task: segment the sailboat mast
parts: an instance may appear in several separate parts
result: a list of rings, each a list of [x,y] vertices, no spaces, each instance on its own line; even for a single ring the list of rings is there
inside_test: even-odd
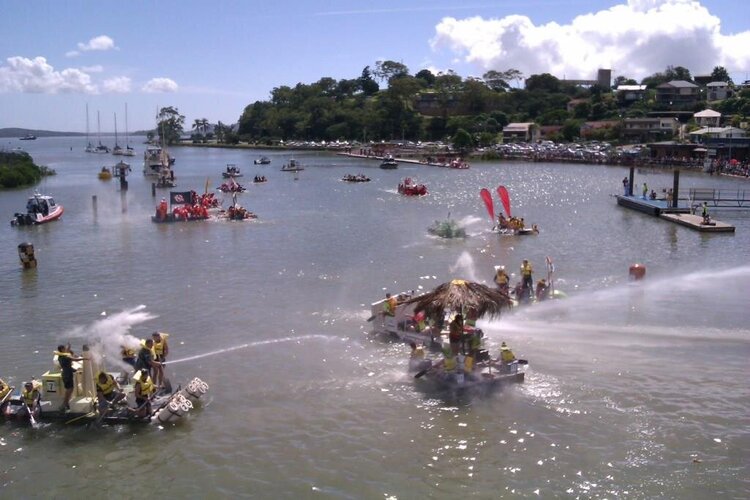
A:
[[[91,146],[90,138],[89,121],[89,112],[88,105],[86,102],[86,139],[87,145],[85,149],[86,152],[90,152]]]
[[[115,147],[119,147],[118,140],[117,128],[117,124],[116,113],[114,113],[114,122],[115,140]]]
[[[128,112],[127,103],[125,103],[125,123],[126,143],[126,149],[129,149],[129,144],[128,123]]]
[[[100,114],[98,110],[97,113],[97,133],[98,145],[101,146],[100,124]]]

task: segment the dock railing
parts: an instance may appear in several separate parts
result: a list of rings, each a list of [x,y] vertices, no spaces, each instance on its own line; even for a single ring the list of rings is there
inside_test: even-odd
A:
[[[746,209],[750,208],[750,193],[744,190],[724,190],[709,188],[690,188],[688,197],[691,207],[697,207],[706,201],[711,207],[718,208],[742,208]]]

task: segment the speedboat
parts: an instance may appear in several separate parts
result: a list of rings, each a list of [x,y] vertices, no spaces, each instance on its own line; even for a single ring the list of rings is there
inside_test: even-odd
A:
[[[396,169],[398,166],[398,162],[394,159],[392,155],[388,154],[383,157],[383,161],[381,162],[380,167],[382,169]]]
[[[41,224],[55,220],[61,217],[64,211],[63,206],[55,203],[55,200],[49,196],[35,193],[28,199],[26,207],[27,212],[25,214],[21,213],[16,213],[11,221],[11,225],[28,225]]]
[[[259,165],[266,165],[271,163],[271,161],[268,157],[264,156],[262,156],[258,159],[254,159],[254,164]]]
[[[38,138],[34,135],[32,134],[28,134],[23,137],[20,137],[19,140],[35,140]]]
[[[254,183],[263,183],[267,182],[267,178],[264,176],[258,176],[256,175],[253,180]]]
[[[282,166],[281,171],[296,172],[303,170],[304,170],[304,168],[298,161],[294,159],[290,159],[289,163]]]
[[[226,170],[222,173],[223,178],[230,178],[241,177],[242,173],[240,172],[240,168],[238,167],[234,164],[227,164]]]
[[[427,194],[427,187],[423,184],[418,184],[414,182],[411,178],[405,178],[398,186],[398,192],[403,195],[410,196],[423,196]]]

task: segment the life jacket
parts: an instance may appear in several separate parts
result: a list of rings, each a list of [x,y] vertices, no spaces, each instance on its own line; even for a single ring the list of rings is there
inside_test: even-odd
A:
[[[134,358],[136,355],[135,350],[125,347],[123,347],[121,351],[121,356],[123,359],[130,358]]]
[[[423,347],[419,346],[414,350],[412,351],[411,355],[411,359],[424,359],[425,357],[425,353]]]
[[[383,305],[384,312],[389,315],[395,315],[395,311],[397,304],[397,300],[393,297],[387,298]]]
[[[39,395],[38,387],[34,386],[30,391],[25,388],[22,391],[21,395],[26,405],[30,407],[34,404]]]
[[[169,336],[169,334],[164,333],[160,333],[161,340],[157,342],[155,339],[153,342],[153,351],[156,355],[160,356],[164,354],[164,348],[166,344],[167,339]]]
[[[525,265],[522,264],[521,268],[521,272],[522,276],[526,277],[530,277],[531,276],[533,271],[532,267],[530,263],[529,263]]]
[[[507,275],[504,270],[500,270],[496,273],[495,280],[496,284],[501,285],[507,285],[509,280],[508,276]]]
[[[473,371],[474,365],[474,358],[471,356],[466,356],[464,362],[464,371],[469,372]]]
[[[453,356],[449,356],[444,358],[443,366],[446,373],[454,373],[457,367],[457,362],[455,357]]]
[[[110,395],[116,387],[116,383],[113,377],[109,374],[105,374],[107,378],[106,382],[102,383],[99,381],[99,377],[97,375],[96,384],[97,388],[106,396]]]
[[[136,384],[140,384],[141,390],[140,388],[141,397],[144,398],[148,397],[155,392],[156,388],[152,381],[151,376],[146,376],[145,380],[141,379],[140,378],[136,380]]]
[[[514,354],[511,350],[507,348],[503,348],[501,351],[501,361],[504,363],[510,363],[516,360],[516,358]]]

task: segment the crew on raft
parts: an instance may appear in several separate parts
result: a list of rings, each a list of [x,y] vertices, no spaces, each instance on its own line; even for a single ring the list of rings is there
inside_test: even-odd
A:
[[[499,357],[494,361],[499,364],[499,368],[502,373],[510,373],[511,369],[511,366],[517,359],[515,355],[505,342],[501,342],[501,349]]]
[[[151,397],[156,393],[156,388],[149,374],[147,369],[140,369],[134,376],[134,391],[136,407],[133,411],[138,417],[147,417],[151,412]]]
[[[537,301],[542,301],[548,298],[550,288],[549,285],[544,278],[537,282],[535,295]]]
[[[521,285],[521,296],[517,295],[517,299],[524,298],[531,298],[533,291],[534,286],[533,281],[533,268],[530,262],[526,259],[524,259],[521,266],[520,270],[521,278],[522,278]]]
[[[525,223],[523,218],[510,217],[508,220],[501,212],[498,215],[498,228],[503,229],[520,230],[525,228]]]
[[[22,399],[28,410],[33,415],[39,404],[41,397],[39,389],[41,388],[41,384],[35,380],[25,382],[21,395]]]
[[[509,289],[509,282],[510,278],[506,272],[504,266],[498,266],[496,269],[496,273],[494,279],[496,285],[499,290],[507,293]]]
[[[95,383],[96,385],[97,397],[100,408],[106,408],[112,405],[116,404],[124,399],[125,395],[122,391],[118,383],[112,375],[102,371],[98,375]]]
[[[260,176],[256,175],[254,178],[253,182],[256,183],[262,183],[267,181],[267,178],[264,176]]]

